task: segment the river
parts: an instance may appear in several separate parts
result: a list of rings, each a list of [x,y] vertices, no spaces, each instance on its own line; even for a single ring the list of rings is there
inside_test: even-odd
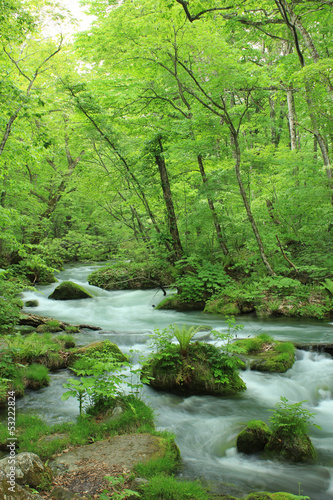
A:
[[[326,355],[298,350],[294,367],[284,374],[265,374],[248,370],[240,373],[248,389],[243,394],[231,397],[193,396],[187,398],[153,390],[145,385],[142,390],[142,399],[156,411],[156,426],[158,430],[170,430],[174,435],[182,455],[183,465],[179,475],[187,479],[202,478],[214,485],[216,492],[227,493],[240,496],[255,490],[282,491],[310,496],[312,500],[328,500],[333,498],[333,359]],[[228,331],[223,317],[196,312],[184,313],[173,311],[159,311],[153,307],[164,297],[160,290],[136,291],[116,291],[110,292],[88,285],[87,276],[100,266],[82,265],[69,266],[56,276],[59,281],[70,280],[82,285],[92,293],[93,299],[66,301],[49,300],[48,296],[59,283],[39,288],[37,292],[30,291],[24,292],[24,300],[37,299],[39,303],[38,307],[25,310],[74,324],[89,324],[101,327],[100,331],[87,330],[76,335],[77,343],[82,345],[98,340],[108,339],[117,344],[123,352],[130,355],[135,368],[140,368],[140,356],[149,353],[149,334],[156,328],[163,328],[172,323],[210,326],[221,331]],[[254,418],[268,421],[275,404],[279,401],[282,395],[292,402],[307,401],[303,405],[316,415],[315,421],[321,428],[311,430],[311,439],[318,453],[318,462],[313,465],[293,465],[239,454],[235,447],[235,438],[247,421]],[[264,331],[276,339],[304,342],[332,342],[333,332],[333,323],[311,320],[278,318],[261,320],[253,316],[241,316],[236,322],[244,325],[244,329],[237,336],[252,336]],[[62,403],[61,394],[66,390],[61,386],[71,374],[66,369],[51,375],[51,385],[36,392],[28,390],[25,397],[18,401],[17,411],[33,411],[50,423],[73,420],[78,415],[78,406],[74,398]],[[212,341],[208,334],[202,333],[201,340]]]

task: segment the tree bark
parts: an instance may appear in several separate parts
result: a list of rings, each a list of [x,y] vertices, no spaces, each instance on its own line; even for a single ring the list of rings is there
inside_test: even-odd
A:
[[[154,151],[154,155],[156,163],[159,169],[161,183],[166,209],[168,229],[171,237],[173,250],[172,261],[175,262],[181,259],[184,253],[180,239],[178,228],[177,220],[174,208],[168,174],[163,154],[163,146],[161,137],[158,137]]]
[[[235,167],[236,175],[240,191],[247,214],[250,223],[256,239],[258,246],[261,258],[266,269],[269,275],[274,276],[276,275],[270,264],[266,255],[264,247],[254,218],[252,212],[246,193],[242,180],[240,170],[241,158],[241,154],[237,134],[237,132],[231,130],[231,141],[234,148],[235,163]]]
[[[212,216],[214,225],[216,232],[218,242],[221,249],[224,255],[228,255],[228,249],[225,244],[223,239],[222,230],[218,218],[215,208],[214,204],[211,198],[207,194],[207,199],[208,203]],[[202,178],[204,184],[206,184],[208,181],[204,168],[202,157],[200,154],[197,157],[199,167]]]

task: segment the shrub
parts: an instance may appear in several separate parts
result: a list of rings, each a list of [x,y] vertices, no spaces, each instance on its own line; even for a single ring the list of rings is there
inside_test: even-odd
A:
[[[195,256],[177,261],[176,267],[179,274],[175,281],[175,285],[182,300],[186,302],[199,302],[203,301],[204,302],[214,294],[218,292],[230,282],[231,280],[220,264],[212,264],[206,261],[201,262]]]
[[[280,397],[280,402],[276,403],[276,410],[269,410],[274,412],[270,419],[269,419],[271,423],[273,432],[286,437],[293,435],[303,435],[307,434],[311,426],[318,428],[321,428],[317,425],[312,423],[311,420],[313,420],[315,414],[304,408],[302,406],[306,401],[290,404],[286,397]]]

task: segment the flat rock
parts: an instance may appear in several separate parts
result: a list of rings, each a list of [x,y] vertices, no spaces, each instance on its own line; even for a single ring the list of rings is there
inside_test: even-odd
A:
[[[107,466],[114,467],[112,466],[124,467],[129,469],[134,466],[137,462],[148,460],[160,450],[160,441],[158,437],[147,434],[127,434],[113,437],[109,440],[100,441],[73,449],[67,453],[63,453],[48,463],[54,472],[71,472],[79,470],[81,461],[90,460],[100,462]]]

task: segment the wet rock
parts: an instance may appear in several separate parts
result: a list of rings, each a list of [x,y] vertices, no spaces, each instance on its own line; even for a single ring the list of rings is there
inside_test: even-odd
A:
[[[237,441],[236,445],[239,452],[247,454],[257,453],[263,451],[270,438],[272,433],[265,422],[258,420],[253,420],[248,423],[245,429],[240,432],[237,437]]]
[[[88,292],[81,286],[73,282],[69,281],[65,281],[55,288],[52,294],[50,294],[48,298],[55,300],[70,300],[88,298],[92,298],[92,295]]]
[[[278,458],[296,463],[306,463],[315,461],[317,455],[310,438],[306,434],[296,435],[291,435],[287,437],[281,435],[276,431],[271,437],[265,448],[265,454],[269,457]]]
[[[24,303],[25,307],[38,307],[39,303],[38,300],[28,300]]]

